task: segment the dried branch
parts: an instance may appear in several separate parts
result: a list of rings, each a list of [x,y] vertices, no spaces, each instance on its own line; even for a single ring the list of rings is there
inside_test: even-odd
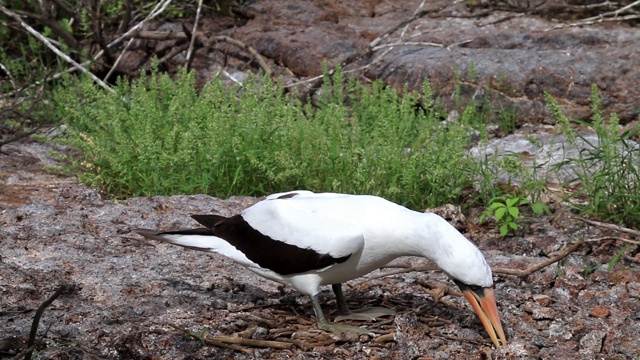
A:
[[[227,336],[219,335],[212,338],[213,340],[217,340],[224,343],[230,344],[234,344],[253,347],[267,347],[279,349],[286,349],[290,348],[294,344],[287,342],[266,340],[262,340],[250,339],[239,337]]]
[[[27,360],[31,359],[33,349],[35,349],[35,344],[39,323],[45,309],[66,290],[70,287],[65,284],[61,284],[55,292],[48,299],[43,302],[37,310],[34,317],[32,324],[28,341],[27,346],[27,350],[32,349],[23,356]]]
[[[158,3],[146,18],[131,28],[124,34],[117,38],[107,45],[108,49],[118,44],[133,34],[137,33],[142,27],[145,23],[151,20],[161,14],[171,2],[173,0],[163,0]],[[95,60],[99,57],[104,53],[102,51],[94,56],[93,60]]]
[[[109,86],[96,76],[74,60],[60,50],[54,45],[45,37],[38,32],[22,20],[19,15],[12,11],[1,5],[0,6],[0,10],[8,16],[12,18],[16,21],[31,34],[41,41],[50,49],[60,57],[71,64],[76,68],[82,72],[89,75],[95,82],[106,90],[113,92],[115,91],[109,87]]]
[[[105,81],[107,81],[116,69],[123,57],[126,52],[134,41],[134,38],[131,38],[127,43],[124,48],[123,50],[114,62],[111,68],[108,73],[104,76]]]
[[[22,16],[28,17],[49,27],[53,33],[58,36],[70,47],[76,49],[79,45],[79,44],[75,37],[65,29],[54,19],[46,15],[40,15],[25,11],[17,10],[13,10],[17,15]]]
[[[636,245],[640,245],[640,241],[636,241],[624,238],[611,236],[604,236],[606,237],[597,238],[586,240],[584,241],[589,242],[597,242],[611,240],[615,240],[624,242]]]
[[[188,72],[191,68],[191,66],[193,57],[193,53],[196,37],[195,35],[196,33],[200,17],[203,0],[199,0],[194,23],[191,33],[192,34],[189,47],[187,52],[186,61],[186,68]]]
[[[493,269],[493,272],[498,274],[513,275],[520,277],[525,277],[543,268],[559,261],[575,251],[586,242],[584,241],[578,241],[571,246],[567,248],[558,255],[548,260],[542,262],[536,265],[524,270],[520,270],[508,269],[499,268]]]
[[[127,36],[128,39],[135,38],[146,39],[163,41],[164,40],[185,40],[189,39],[186,33],[181,31],[154,31],[145,30],[134,33]]]
[[[590,220],[580,216],[572,214],[569,215],[576,219],[586,223],[592,225],[617,231],[624,232],[636,236],[640,236],[640,231],[635,230],[624,227],[618,225]]]
[[[598,23],[612,21],[622,21],[627,20],[640,19],[640,14],[636,14],[638,13],[628,15],[620,16],[623,13],[627,12],[640,4],[640,0],[636,1],[618,9],[600,14],[592,17],[583,19],[573,23],[567,24],[561,24],[550,28],[545,30],[546,31],[557,29],[572,27],[582,26],[587,25],[592,25]]]
[[[231,44],[241,48],[251,54],[265,72],[267,75],[272,76],[273,72],[270,68],[265,60],[259,52],[252,47],[239,40],[237,40],[227,36],[216,36],[211,38],[199,37],[199,39],[204,45],[208,47],[212,47],[215,43],[219,42],[223,42]]]
[[[24,132],[19,133],[10,138],[6,140],[0,141],[0,148],[3,146],[8,144],[30,136],[36,133],[43,125],[43,123],[41,123],[31,130]],[[2,153],[1,150],[0,153]]]

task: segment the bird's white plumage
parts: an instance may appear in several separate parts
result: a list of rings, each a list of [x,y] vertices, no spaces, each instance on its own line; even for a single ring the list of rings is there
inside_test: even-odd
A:
[[[332,284],[340,312],[348,308],[339,284],[368,273],[401,256],[422,256],[430,260],[457,282],[496,346],[506,345],[506,338],[500,322],[493,294],[491,270],[478,248],[440,216],[413,211],[376,196],[324,193],[318,194],[308,191],[294,191],[272,195],[243,211],[240,215],[228,218],[202,215],[193,217],[207,228],[161,232],[143,229],[137,231],[146,237],[200,250],[215,252],[228,257],[264,277],[286,284],[311,297],[319,328],[338,334],[348,330],[361,333],[362,329],[346,325],[329,324],[324,316],[318,295],[320,285]]]
[[[399,256],[423,256],[433,261],[449,276],[466,284],[487,287],[493,284],[491,271],[479,249],[447,222],[437,215],[416,212],[379,197],[366,195],[352,195],[329,193],[315,193],[308,191],[294,191],[273,195],[243,212],[242,216],[257,230],[273,238],[304,248],[308,247],[320,252],[339,256],[353,250],[353,257],[343,264],[335,264],[322,272],[321,285],[346,281],[358,277],[376,269]],[[365,244],[352,245],[353,235],[360,230]],[[283,199],[278,198],[296,193],[294,197]]]
[[[488,287],[493,284],[491,271],[479,249],[447,222],[437,215],[416,212],[379,197],[366,195],[351,195],[328,193],[315,193],[308,191],[294,191],[286,193],[275,194],[243,211],[241,215],[251,227],[275,240],[336,257],[350,256],[347,261],[307,272],[290,275],[282,275],[261,267],[249,259],[240,251],[224,240],[212,236],[190,235],[163,235],[179,245],[202,248],[227,256],[253,271],[272,280],[291,285],[301,292],[310,295],[317,293],[320,285],[341,283],[361,276],[372,271],[401,256],[423,256],[432,261],[452,278],[468,285]],[[287,194],[288,198],[279,198]]]
[[[364,247],[364,236],[362,228],[348,218],[341,217],[341,211],[331,211],[331,207],[336,206],[330,201],[325,201],[334,197],[323,197],[313,198],[306,194],[289,199],[269,200],[260,202],[242,212],[241,215],[249,225],[263,234],[273,239],[305,249],[311,249],[321,254],[328,254],[336,258],[347,256],[356,252]]]

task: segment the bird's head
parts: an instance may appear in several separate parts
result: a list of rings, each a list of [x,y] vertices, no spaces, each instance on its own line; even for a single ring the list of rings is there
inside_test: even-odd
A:
[[[484,287],[473,285],[468,285],[458,281],[454,280],[480,320],[495,346],[507,345],[506,337],[502,327],[500,318],[498,314],[493,286]]]
[[[435,262],[458,286],[471,305],[496,347],[507,344],[506,337],[501,324],[497,309],[493,286],[492,272],[482,253],[474,244],[447,222],[443,219],[436,215],[432,215],[430,231],[435,236],[426,250],[425,256]]]

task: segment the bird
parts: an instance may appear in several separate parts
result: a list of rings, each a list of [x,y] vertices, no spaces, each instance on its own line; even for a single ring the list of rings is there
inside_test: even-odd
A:
[[[454,227],[437,214],[414,211],[378,196],[331,193],[317,193],[307,190],[295,190],[271,195],[233,216],[209,215],[190,215],[201,227],[191,229],[166,231],[139,229],[134,230],[143,237],[197,250],[222,254],[263,277],[289,286],[310,297],[318,328],[337,334],[347,332],[368,333],[367,328],[327,321],[322,309],[319,296],[321,285],[331,285],[336,297],[338,313],[342,318],[364,319],[393,314],[393,309],[373,309],[359,313],[348,308],[342,288],[342,283],[362,276],[383,266],[394,259],[403,256],[421,256],[435,263],[459,288],[480,320],[494,345],[498,347],[507,343],[496,305],[493,283],[492,272],[480,250]]]

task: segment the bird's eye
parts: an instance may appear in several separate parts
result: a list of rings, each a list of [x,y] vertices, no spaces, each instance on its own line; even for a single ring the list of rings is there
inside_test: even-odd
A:
[[[481,286],[475,285],[468,285],[468,287],[471,291],[476,292],[480,291],[482,288]]]

